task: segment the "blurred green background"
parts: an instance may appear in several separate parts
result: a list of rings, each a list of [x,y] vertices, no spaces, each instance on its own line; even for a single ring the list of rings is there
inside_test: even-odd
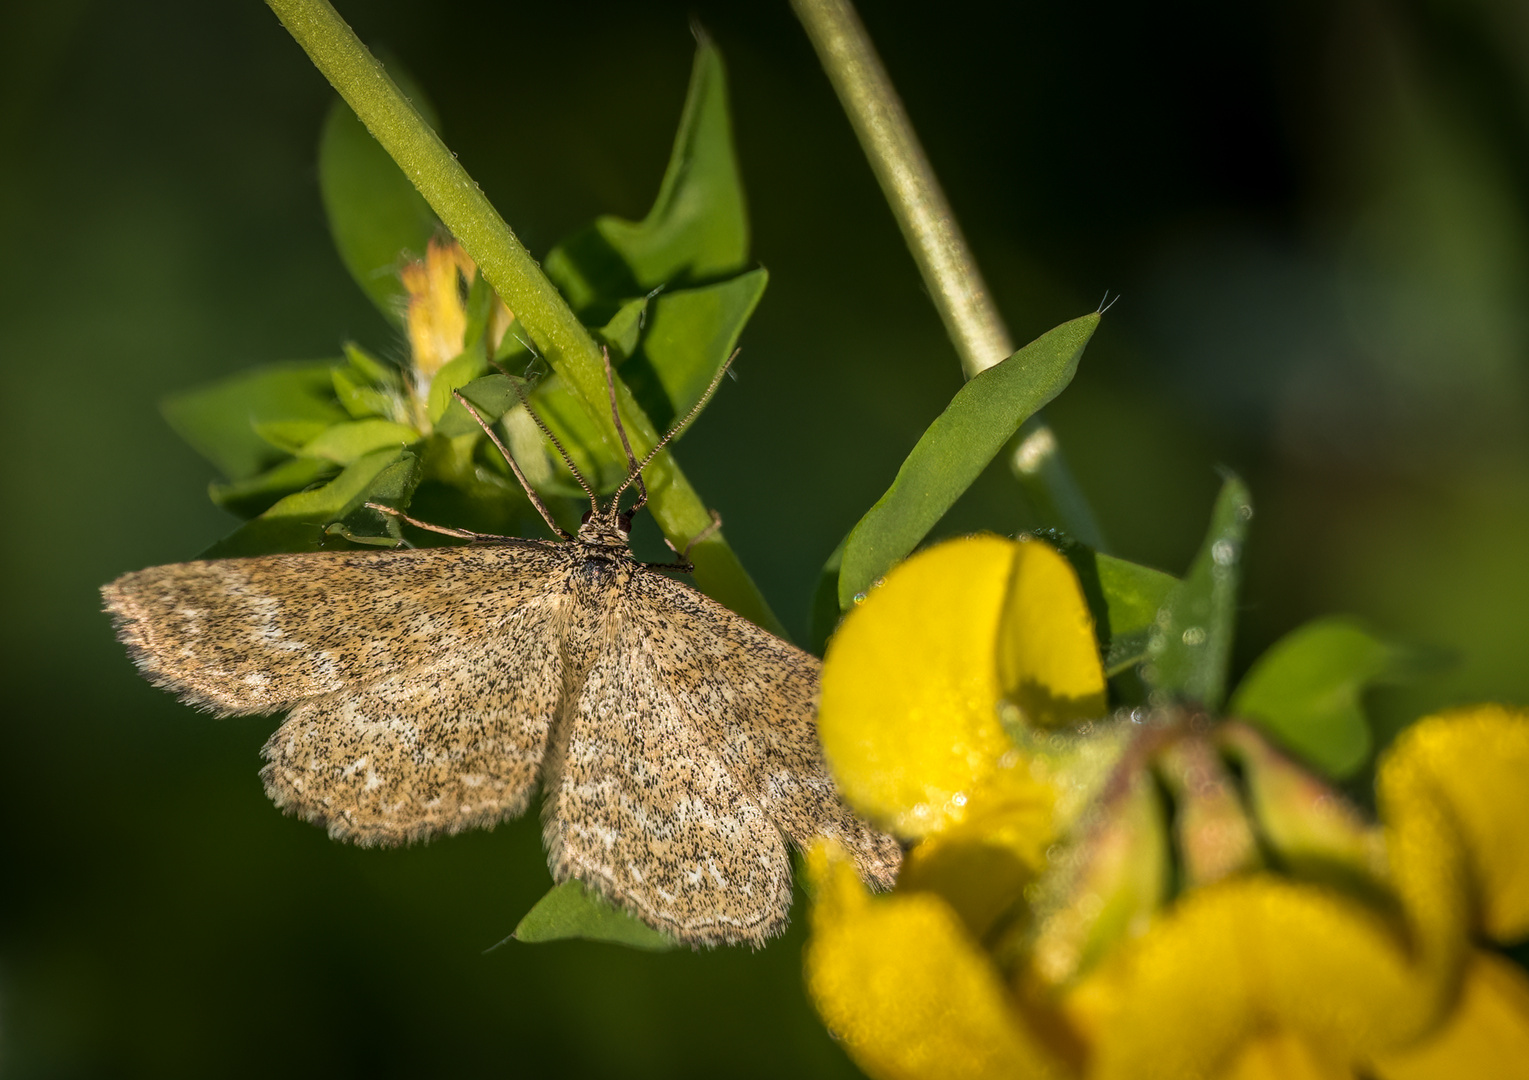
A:
[[[0,219],[10,252],[0,270],[0,403],[11,457],[3,476],[5,737],[0,762],[0,1076],[354,1075],[824,1076],[854,1073],[800,992],[801,923],[768,950],[652,955],[578,943],[484,949],[503,938],[549,883],[534,820],[405,852],[353,851],[272,810],[255,774],[270,719],[208,720],[138,679],[98,610],[97,586],[127,569],[190,558],[234,524],[204,497],[212,473],[157,416],[164,395],[267,360],[332,356],[347,337],[394,355],[403,347],[348,278],[330,247],[317,192],[314,147],[331,92],[261,3],[56,1],[0,4]],[[1223,463],[1248,477],[1257,500],[1238,667],[1309,616],[1338,610],[1459,657],[1439,676],[1371,699],[1381,737],[1429,707],[1487,698],[1529,701],[1529,9],[1517,0],[1348,0],[1230,5],[867,3],[863,11],[1019,341],[1121,294],[1051,418],[1119,554],[1179,572],[1196,548]],[[694,15],[727,56],[757,257],[773,274],[738,369],[679,454],[787,625],[801,635],[816,570],[960,383],[958,364],[812,52],[784,2],[352,2],[341,13],[414,73],[440,110],[446,139],[535,254],[599,211],[641,217],[656,189],[689,75]],[[952,513],[942,532],[1033,524],[1010,478],[996,467]]]

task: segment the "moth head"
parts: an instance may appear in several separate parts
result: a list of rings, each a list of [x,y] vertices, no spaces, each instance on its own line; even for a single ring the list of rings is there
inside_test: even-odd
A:
[[[613,505],[603,509],[592,508],[583,514],[577,538],[586,542],[626,545],[629,541],[633,514],[632,510],[620,511]]]

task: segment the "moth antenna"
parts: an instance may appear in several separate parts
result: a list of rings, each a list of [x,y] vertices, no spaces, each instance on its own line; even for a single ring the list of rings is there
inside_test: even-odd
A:
[[[571,540],[572,536],[557,525],[547,508],[533,488],[501,439],[473,405],[457,390],[453,390],[453,396],[467,411],[479,425],[501,454],[522,486],[529,499],[553,532],[564,540]]]
[[[501,368],[501,373],[506,375],[529,416],[555,448],[574,478],[590,499],[593,508],[598,509],[595,493],[579,472],[562,444],[532,407],[521,383]]]
[[[633,513],[647,503],[648,494],[622,421],[619,414],[613,369],[607,348],[602,344],[602,354],[611,410],[615,427],[625,452],[629,469],[629,478],[635,476],[639,498],[627,513]]]
[[[616,498],[636,479],[640,479],[642,471],[664,446],[684,430],[695,418],[710,400],[741,350],[735,350],[713,378],[706,390],[690,411],[665,434],[636,467],[636,472],[616,491]]]

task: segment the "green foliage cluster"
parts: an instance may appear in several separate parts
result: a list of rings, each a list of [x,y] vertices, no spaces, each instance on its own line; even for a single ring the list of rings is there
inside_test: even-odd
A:
[[[426,388],[410,387],[413,371],[353,342],[331,360],[269,365],[170,399],[164,411],[173,427],[224,474],[210,497],[245,522],[205,553],[213,557],[441,540],[366,506],[374,502],[476,532],[514,534],[540,527],[525,496],[456,393],[502,430],[520,465],[560,519],[571,525],[582,508],[582,489],[521,408],[524,395],[597,493],[610,494],[628,477],[625,456],[609,434],[609,401],[589,401],[557,370],[547,370],[515,325],[496,345],[488,332],[495,296],[480,274],[462,285],[468,322],[463,351],[440,368]],[[544,260],[544,271],[610,358],[618,377],[658,431],[689,414],[733,351],[767,284],[767,272],[749,265],[749,229],[729,118],[724,67],[716,49],[702,41],[667,171],[650,213],[639,223],[603,216],[556,245]],[[813,644],[820,649],[841,617],[889,569],[915,549],[1022,426],[1069,384],[1102,315],[1094,312],[1058,326],[965,384],[917,442],[887,489],[828,559],[813,597]],[[1059,533],[1051,536],[1077,569],[1094,616],[1115,705],[1136,706],[1177,698],[1217,711],[1225,701],[1243,548],[1253,509],[1241,480],[1226,478],[1202,548],[1182,578],[1112,556]],[[1349,776],[1366,762],[1371,742],[1359,700],[1367,686],[1415,670],[1418,657],[1346,619],[1326,619],[1296,630],[1258,661],[1231,699],[1230,712],[1248,719],[1330,776]],[[398,270],[445,232],[430,207],[347,106],[338,101],[322,130],[319,177],[331,231],[349,273],[388,319],[402,328],[405,297]],[[571,883],[552,889],[522,920],[513,936],[528,943],[579,937],[656,950],[674,944]]]

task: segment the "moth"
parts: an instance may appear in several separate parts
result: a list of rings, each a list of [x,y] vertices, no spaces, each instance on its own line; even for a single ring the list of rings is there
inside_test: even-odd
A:
[[[630,469],[626,482],[604,505],[580,477],[592,504],[575,536],[560,530],[489,423],[457,395],[499,449],[560,541],[509,538],[426,525],[386,506],[373,508],[468,541],[463,546],[290,554],[179,563],[125,574],[101,590],[121,641],[148,680],[216,716],[286,712],[263,749],[265,791],[280,809],[327,828],[331,837],[367,846],[399,846],[520,816],[540,788],[544,840],[554,880],[577,879],[651,926],[691,946],[763,942],[786,925],[793,883],[788,848],[825,835],[847,849],[868,884],[890,888],[902,857],[897,842],[858,819],[842,801],[824,763],[814,724],[820,663],[670,575],[677,567],[638,562],[628,545],[632,516],[647,500],[641,469],[709,400],[717,381],[697,405],[639,464],[615,414]],[[619,499],[633,485],[640,497],[624,511]],[[541,424],[577,477],[566,452]]]

